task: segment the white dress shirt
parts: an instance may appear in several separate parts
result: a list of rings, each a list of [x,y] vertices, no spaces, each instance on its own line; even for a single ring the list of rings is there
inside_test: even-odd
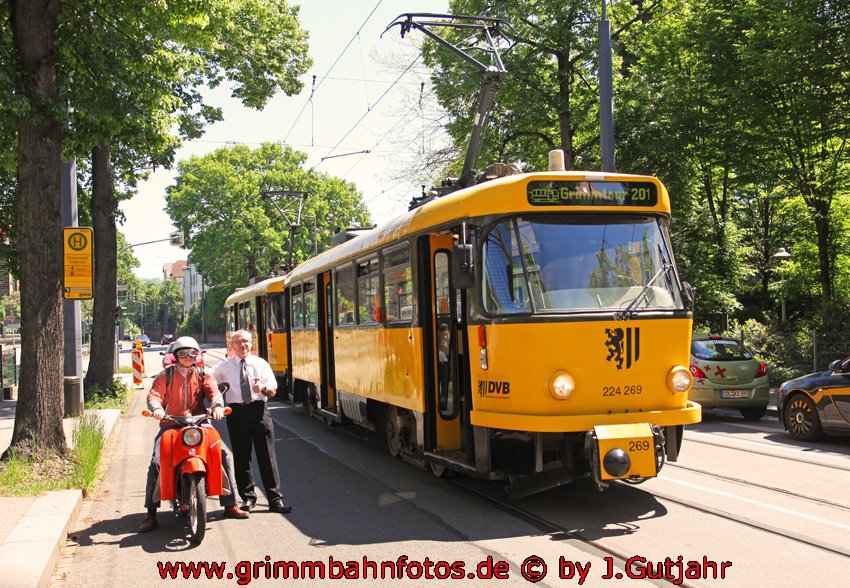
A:
[[[213,376],[218,383],[226,382],[231,386],[225,395],[225,400],[227,404],[243,402],[242,393],[240,383],[241,357],[234,355],[214,368]],[[264,387],[276,391],[277,385],[273,371],[268,363],[263,359],[253,354],[249,354],[245,359],[246,369],[251,390],[251,401],[260,400],[267,401],[267,397],[261,393],[253,390],[254,382],[258,377],[260,389]]]

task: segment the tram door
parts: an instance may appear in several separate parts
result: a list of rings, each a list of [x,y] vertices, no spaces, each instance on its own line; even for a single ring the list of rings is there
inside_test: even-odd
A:
[[[269,326],[271,325],[269,311],[269,299],[266,295],[257,299],[257,323],[256,350],[257,355],[269,361],[268,338]]]
[[[319,275],[319,292],[324,294],[317,295],[318,305],[318,320],[320,327],[321,364],[321,408],[336,413],[335,381],[333,361],[334,353],[333,344],[334,340],[333,331],[333,291],[330,271]]]
[[[458,378],[458,293],[452,286],[450,279],[451,260],[453,241],[452,235],[430,235],[431,329],[431,350],[433,377],[433,404],[429,402],[429,406],[434,406],[435,445],[434,450],[442,452],[460,450],[461,444],[460,390]]]

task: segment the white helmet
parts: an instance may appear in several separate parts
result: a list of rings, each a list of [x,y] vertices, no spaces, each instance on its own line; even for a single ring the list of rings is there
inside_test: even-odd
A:
[[[196,350],[196,351],[200,352],[200,347],[196,340],[191,337],[185,336],[183,337],[179,337],[174,343],[173,351],[175,355],[178,350],[187,348]]]

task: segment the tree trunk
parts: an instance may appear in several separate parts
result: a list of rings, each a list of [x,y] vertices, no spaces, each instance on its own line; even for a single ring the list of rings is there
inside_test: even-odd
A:
[[[26,118],[17,118],[18,141],[17,180],[21,298],[21,367],[18,404],[10,449],[22,454],[67,453],[67,446],[62,425],[64,409],[63,376],[64,351],[62,294],[63,284],[63,252],[60,201],[61,122],[55,116],[59,95],[57,72],[53,56],[54,40],[59,3],[55,0],[41,1],[11,1],[13,40],[20,66],[25,74],[20,87],[21,96],[28,100],[31,108]]]
[[[111,388],[114,376],[117,295],[116,291],[117,277],[117,241],[115,219],[117,204],[113,188],[113,173],[111,161],[111,148],[107,145],[102,145],[92,149],[92,186],[91,209],[94,233],[94,259],[95,263],[93,320],[89,366],[85,379],[85,390],[96,386],[103,392]]]

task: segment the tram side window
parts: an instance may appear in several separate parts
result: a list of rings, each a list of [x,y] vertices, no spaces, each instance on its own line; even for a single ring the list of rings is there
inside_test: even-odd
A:
[[[377,257],[366,261],[358,263],[357,269],[358,275],[358,324],[371,324],[380,322],[380,297],[378,263]]]
[[[400,248],[390,251],[384,254],[384,297],[387,321],[410,321],[413,316],[413,292],[412,275],[409,250],[407,244]]]
[[[235,332],[236,328],[236,305],[230,306],[227,310],[227,332],[231,333]]]
[[[305,281],[303,285],[304,297],[304,306],[305,328],[310,329],[315,329],[317,325],[317,304],[315,286],[315,282],[309,282]]]
[[[301,284],[291,287],[291,324],[293,329],[303,329],[304,313],[304,304],[302,294],[302,289]]]
[[[285,331],[286,327],[285,323],[284,302],[284,297],[282,293],[278,293],[270,296],[266,298],[266,302],[268,310],[267,314],[269,327],[273,332],[278,332]]]
[[[508,221],[500,224],[488,234],[484,244],[483,266],[483,290],[484,304],[487,311],[496,314],[520,313],[530,311],[528,294],[519,252],[519,246],[512,223]]]
[[[354,324],[355,307],[355,290],[354,267],[349,265],[336,271],[336,305],[337,325],[350,325]]]

